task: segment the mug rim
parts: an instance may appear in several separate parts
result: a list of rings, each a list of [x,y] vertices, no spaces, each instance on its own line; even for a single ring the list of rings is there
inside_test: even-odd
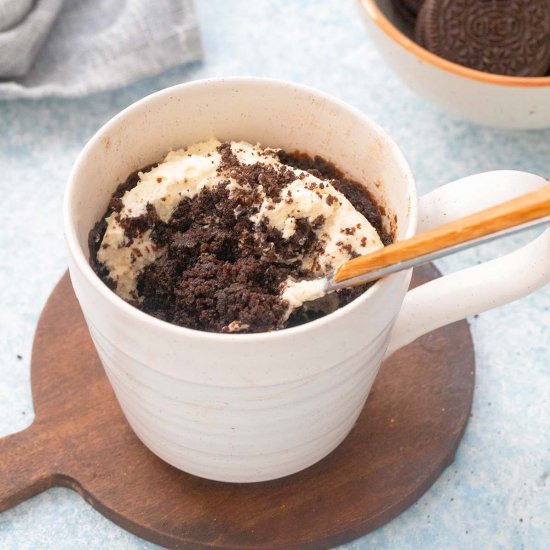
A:
[[[360,6],[375,24],[394,42],[409,52],[418,57],[420,61],[424,61],[440,69],[460,77],[488,84],[522,88],[545,87],[550,87],[550,76],[529,77],[502,75],[484,72],[461,65],[443,58],[431,52],[412,40],[397,28],[390,19],[386,17],[378,5],[377,0],[357,0]]]
[[[322,317],[297,326],[278,330],[255,333],[235,334],[203,331],[177,325],[157,318],[138,309],[128,303],[106,286],[93,270],[85,253],[79,242],[74,221],[73,198],[80,169],[86,158],[108,132],[131,112],[146,105],[154,98],[169,96],[182,90],[194,87],[247,84],[256,83],[297,90],[302,94],[312,95],[331,103],[373,128],[377,134],[388,140],[395,160],[400,163],[408,188],[408,219],[404,234],[405,239],[411,237],[416,231],[418,211],[418,200],[415,180],[406,158],[391,136],[380,126],[360,110],[329,94],[304,85],[278,79],[263,77],[231,76],[224,77],[200,79],[165,88],[144,97],[131,104],[115,115],[102,125],[88,141],[77,157],[71,170],[65,190],[63,204],[63,222],[65,239],[70,256],[81,274],[86,280],[112,307],[121,311],[135,320],[154,329],[166,331],[176,337],[186,336],[212,342],[257,343],[296,336],[309,332],[323,325],[334,322],[348,312],[360,307],[372,297],[391,285],[394,280],[406,277],[411,270],[396,273],[378,281],[353,301]]]

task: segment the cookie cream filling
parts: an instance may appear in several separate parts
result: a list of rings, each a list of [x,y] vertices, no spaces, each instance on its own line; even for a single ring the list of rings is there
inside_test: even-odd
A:
[[[136,290],[137,280],[143,269],[165,253],[164,249],[153,242],[150,229],[133,236],[127,234],[124,221],[147,215],[149,204],[153,206],[159,219],[167,223],[181,200],[193,198],[204,190],[223,185],[231,192],[251,195],[256,206],[255,211],[249,218],[255,225],[266,224],[280,231],[282,239],[290,239],[295,234],[297,221],[305,218],[315,231],[316,245],[291,261],[299,261],[303,269],[316,278],[321,278],[352,257],[365,254],[383,246],[378,233],[365,217],[355,209],[349,200],[331,185],[330,180],[317,177],[306,171],[282,165],[275,150],[244,142],[231,142],[231,151],[242,165],[266,164],[291,171],[293,175],[277,194],[266,191],[259,178],[257,185],[237,180],[229,167],[224,167],[219,149],[222,144],[218,139],[213,139],[171,152],[157,166],[138,174],[138,183],[121,197],[122,207],[107,218],[107,227],[96,257],[108,270],[109,276],[116,284],[116,292],[125,300],[139,300]],[[288,303],[289,312],[298,307],[305,301],[322,296],[320,284],[317,280],[297,280],[289,277],[281,286],[281,297]]]

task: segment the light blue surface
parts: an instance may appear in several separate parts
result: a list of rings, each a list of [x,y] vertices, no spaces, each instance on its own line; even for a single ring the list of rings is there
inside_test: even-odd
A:
[[[72,101],[55,100],[0,102],[0,220],[0,436],[25,428],[33,419],[29,374],[31,345],[38,316],[52,288],[66,268],[61,216],[63,188],[75,156],[95,130],[123,107],[156,90],[189,79],[227,75],[260,75],[286,79],[317,87],[362,109],[390,132],[409,159],[422,192],[462,176],[490,169],[514,167],[550,176],[550,131],[518,132],[485,129],[448,117],[409,92],[383,62],[367,38],[354,0],[221,1],[197,0],[206,56],[204,64],[176,70],[121,90]],[[494,548],[531,549],[550,548],[550,341],[550,287],[525,299],[470,320],[476,348],[477,379],[472,418],[454,463],[415,505],[384,527],[345,547],[356,550],[369,548],[422,549]],[[115,526],[68,489],[52,489],[0,515],[0,549],[156,548]],[[438,263],[445,273],[511,250],[526,239],[518,236],[510,241],[493,244]]]

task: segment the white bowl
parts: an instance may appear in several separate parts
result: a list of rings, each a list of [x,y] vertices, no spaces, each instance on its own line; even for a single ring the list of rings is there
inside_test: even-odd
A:
[[[399,24],[392,7],[391,0],[358,0],[365,17],[369,34],[380,53],[401,79],[413,90],[449,113],[480,124],[513,129],[537,129],[550,127],[550,76],[540,77],[515,77],[491,74],[471,69],[446,60],[424,49],[398,28]]]

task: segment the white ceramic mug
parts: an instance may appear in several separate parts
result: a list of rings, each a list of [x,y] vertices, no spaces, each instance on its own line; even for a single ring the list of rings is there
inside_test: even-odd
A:
[[[326,157],[347,171],[350,177],[366,184],[384,206],[388,223],[394,223],[397,239],[411,237],[418,228],[422,230],[546,185],[546,180],[530,174],[504,171],[478,175],[449,184],[422,198],[418,206],[414,179],[404,157],[390,137],[366,116],[338,100],[308,88],[269,79],[231,78],[199,81],[163,90],[133,104],[106,124],[87,144],[74,166],[66,192],[64,213],[71,279],[99,355],[127,419],[143,443],[169,464],[198,476],[232,482],[252,482],[272,479],[296,472],[323,458],[345,438],[361,411],[384,356],[432,329],[525,295],[550,280],[550,231],[509,256],[436,280],[407,293],[411,271],[397,273],[378,282],[355,301],[325,317],[295,328],[260,334],[218,334],[202,332],[168,324],[131,307],[105,286],[88,265],[87,233],[104,212],[112,192],[132,171],[158,160],[170,150],[215,136],[223,140],[245,140]]]

